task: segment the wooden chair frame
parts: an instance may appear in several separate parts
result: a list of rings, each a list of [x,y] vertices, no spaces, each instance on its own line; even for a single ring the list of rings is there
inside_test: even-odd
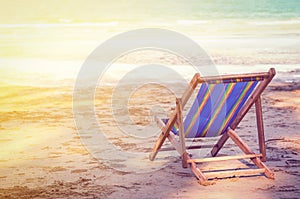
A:
[[[220,178],[233,176],[250,175],[264,173],[266,177],[274,179],[274,175],[270,169],[262,162],[266,162],[266,152],[264,131],[261,100],[261,94],[274,77],[276,73],[274,68],[270,68],[268,72],[237,75],[230,75],[206,77],[200,77],[200,73],[196,73],[190,82],[182,97],[176,99],[176,108],[166,124],[157,118],[156,119],[162,131],[149,156],[149,160],[153,161],[161,148],[166,138],[169,140],[181,156],[183,168],[187,168],[189,164],[192,171],[199,180],[200,184],[205,184],[208,179],[219,177]],[[264,78],[258,85],[237,115],[226,132],[222,135],[218,141],[213,147],[211,151],[212,158],[195,159],[191,159],[187,153],[186,149],[184,132],[182,111],[198,84],[214,82],[219,81],[219,82],[239,78],[258,78],[256,77]],[[260,154],[255,154],[239,136],[234,130],[235,130],[246,114],[253,105],[255,103],[256,118],[258,133],[259,148]],[[259,169],[253,169],[229,171],[209,172],[204,174],[197,166],[197,163],[209,162],[216,161],[233,160],[236,159],[250,159]],[[230,137],[236,145],[246,154],[244,155],[217,157],[216,156],[225,143]],[[177,122],[179,129],[179,142],[175,139],[175,135],[170,131],[177,120]]]

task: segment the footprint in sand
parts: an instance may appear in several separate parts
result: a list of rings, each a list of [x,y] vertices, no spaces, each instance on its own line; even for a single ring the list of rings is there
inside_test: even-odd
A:
[[[81,173],[89,171],[86,169],[74,169],[76,170],[72,170],[71,173]]]
[[[300,160],[292,159],[288,159],[290,160],[286,160],[285,162],[288,166],[289,167],[300,167]]]
[[[49,170],[49,172],[56,172],[68,170],[66,168],[62,167],[57,166],[59,167],[54,167]]]

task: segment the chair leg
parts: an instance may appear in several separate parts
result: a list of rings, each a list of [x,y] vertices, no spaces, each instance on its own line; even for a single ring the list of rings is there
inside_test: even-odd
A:
[[[187,159],[188,155],[187,152],[184,152],[182,155],[182,166],[183,168],[187,168],[188,166]]]
[[[185,141],[184,127],[183,123],[182,110],[182,104],[181,99],[178,99],[177,97],[176,102],[177,116],[177,120],[179,127],[179,133],[181,149],[182,155],[181,153],[182,161],[182,166],[183,168],[187,168],[187,155]]]
[[[170,119],[166,125],[162,129],[162,131],[159,137],[152,150],[152,151],[149,156],[149,158],[152,162],[154,160],[159,150],[163,144],[165,140],[169,135],[169,133],[171,129],[175,122],[177,113],[175,110],[170,118]]]
[[[231,129],[229,129],[228,132],[229,137],[235,142],[242,151],[246,154],[255,154],[248,146],[245,142],[243,142],[241,138]],[[265,169],[265,173],[266,177],[273,179],[274,179],[274,175],[272,171],[261,161],[259,157],[255,157],[257,158],[251,158],[251,159],[253,162],[258,168]]]
[[[214,158],[216,156],[225,143],[228,139],[229,137],[227,132],[225,132],[214,146],[212,150],[211,149],[211,154]]]
[[[190,161],[190,167],[195,176],[197,177],[200,183],[200,184],[204,185],[206,184],[208,180],[206,176],[202,173],[200,169],[198,168],[196,163],[192,161],[191,163]],[[190,159],[190,157],[186,157],[189,159]]]
[[[261,98],[259,97],[255,103],[256,115],[257,124],[258,134],[259,146],[260,152],[262,155],[261,161],[266,162],[266,155],[265,138],[264,133],[263,120],[262,111]]]
[[[159,137],[155,145],[152,150],[152,151],[149,156],[149,158],[152,162],[154,160],[159,150],[164,142],[166,138],[164,134],[162,133],[164,132],[162,132]]]

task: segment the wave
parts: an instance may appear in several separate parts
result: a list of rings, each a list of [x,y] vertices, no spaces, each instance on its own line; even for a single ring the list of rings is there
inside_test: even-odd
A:
[[[182,25],[199,25],[206,24],[209,22],[206,20],[177,20],[177,24]]]
[[[292,20],[273,21],[255,21],[249,22],[249,24],[256,25],[296,25],[300,24],[300,19],[294,19]]]
[[[119,22],[115,21],[110,21],[112,22],[108,22],[84,23],[39,23],[15,24],[0,24],[0,28],[43,28],[62,27],[100,27],[117,26]]]
[[[295,18],[297,19],[283,20],[264,20],[264,21],[257,19],[257,21],[256,21],[252,19],[233,19],[223,20],[219,19],[205,20],[178,20],[176,21],[177,25],[189,26],[209,24],[210,25],[215,26],[221,23],[221,24],[234,25],[234,24],[239,25],[254,25],[259,26],[270,25],[300,25],[300,18]]]

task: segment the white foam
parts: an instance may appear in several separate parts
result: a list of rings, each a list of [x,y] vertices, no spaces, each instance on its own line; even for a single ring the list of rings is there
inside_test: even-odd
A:
[[[102,27],[117,26],[119,22],[115,21],[110,21],[112,22],[108,22],[86,23],[39,23],[15,24],[0,24],[0,28],[47,28],[66,27]]]
[[[295,25],[300,24],[300,19],[292,19],[294,20],[289,20],[273,21],[254,21],[256,22],[252,21],[248,23],[250,24],[255,25]]]
[[[178,19],[177,24],[182,25],[201,25],[206,24],[209,22],[205,20],[179,20]]]

